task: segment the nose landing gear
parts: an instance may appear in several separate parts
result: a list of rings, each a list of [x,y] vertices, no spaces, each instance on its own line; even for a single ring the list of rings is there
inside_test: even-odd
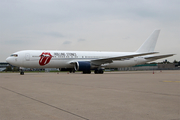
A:
[[[24,75],[24,72],[21,68],[20,71],[20,75]]]

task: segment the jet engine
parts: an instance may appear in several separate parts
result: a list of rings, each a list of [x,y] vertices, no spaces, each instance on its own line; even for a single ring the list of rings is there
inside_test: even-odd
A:
[[[80,61],[76,62],[74,67],[76,71],[90,71],[91,69],[91,63],[87,61]]]

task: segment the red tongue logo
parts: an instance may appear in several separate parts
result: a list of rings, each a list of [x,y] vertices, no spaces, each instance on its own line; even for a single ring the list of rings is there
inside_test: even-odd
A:
[[[49,63],[52,57],[52,55],[48,52],[43,52],[40,56],[39,64],[42,66],[43,66]]]

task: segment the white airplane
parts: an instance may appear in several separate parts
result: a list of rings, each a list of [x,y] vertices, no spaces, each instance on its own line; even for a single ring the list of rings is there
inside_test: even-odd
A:
[[[160,30],[155,30],[151,35],[141,46],[137,51],[133,52],[109,52],[87,51],[65,51],[43,50],[25,50],[13,53],[13,54],[6,59],[6,61],[12,65],[17,66],[21,68],[60,68],[58,69],[64,71],[64,70],[72,72],[79,71],[83,71],[84,74],[90,74],[93,69],[95,74],[103,74],[103,70],[106,68],[115,68],[128,67],[137,65],[163,58],[172,56],[175,54],[157,55],[151,55],[149,54],[154,54],[158,52],[154,52],[155,47]],[[25,73],[21,70],[20,73],[22,75]]]

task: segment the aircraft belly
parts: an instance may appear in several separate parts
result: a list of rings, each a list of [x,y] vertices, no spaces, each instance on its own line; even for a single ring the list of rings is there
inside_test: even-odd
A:
[[[125,60],[127,61],[112,61],[114,62],[110,64],[105,68],[114,68],[127,67],[133,66],[137,64],[135,61],[129,60]]]
[[[68,63],[70,62],[66,60],[53,60],[46,66],[50,68],[52,67],[57,68],[71,68],[72,67],[73,69],[73,65]]]
[[[149,60],[145,60],[144,58],[133,58],[133,59],[121,61],[112,61],[114,62],[105,67],[108,68],[116,68],[125,67],[129,67],[137,65],[143,64],[147,62],[149,62]]]
[[[21,67],[32,68],[64,68],[73,67],[73,65],[72,65],[66,62],[68,61],[64,60],[51,60],[48,64],[42,65],[39,64],[39,60],[35,60],[31,61],[26,61],[24,62],[24,66]]]

